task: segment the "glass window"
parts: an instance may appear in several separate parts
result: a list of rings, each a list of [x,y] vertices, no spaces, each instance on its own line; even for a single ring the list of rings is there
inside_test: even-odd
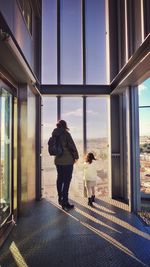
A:
[[[56,196],[56,187],[55,189],[56,181],[56,169],[54,163],[54,157],[50,157],[48,153],[48,144],[47,144],[53,130],[56,126],[57,118],[57,98],[55,97],[43,97],[42,118],[43,123],[42,128],[42,187],[44,191],[42,193],[44,197],[52,197]]]
[[[150,115],[150,77],[143,82],[143,83],[139,85],[138,89],[139,93],[139,125],[140,153],[140,176],[141,190],[142,194],[150,194],[150,119],[149,121]]]
[[[140,108],[139,111],[139,119],[140,137],[140,174],[141,188],[141,192],[150,194],[150,119],[149,121],[150,115],[150,107],[148,108]]]
[[[87,120],[87,124],[86,122],[87,127],[86,132],[87,130],[87,153],[90,152],[94,153],[94,154],[97,159],[97,195],[100,196],[108,196],[108,146],[109,141],[108,139],[108,135],[109,131],[108,126],[108,101],[107,97],[87,97],[87,108],[86,112]]]
[[[143,83],[139,85],[139,104],[140,108],[142,106],[150,106],[150,78],[148,78],[148,79],[143,82]]]
[[[70,130],[70,133],[77,147],[79,154],[79,158],[78,162],[74,165],[73,178],[71,184],[71,195],[76,196],[83,196],[83,178],[82,180],[83,174],[83,101],[81,97],[62,97],[61,100],[61,119],[64,119],[67,123]]]
[[[12,95],[7,92],[6,90],[2,89],[1,88],[0,95],[0,224],[2,224],[6,218],[10,215],[11,211],[11,189],[12,169],[12,117]]]
[[[83,82],[82,58],[82,42],[81,44],[82,29],[81,24],[82,26],[81,9],[81,0],[60,0],[60,61],[61,79],[61,83],[64,84],[82,84]]]
[[[53,0],[43,0],[42,3],[42,83],[45,84],[57,84],[57,1]]]
[[[87,146],[87,152],[92,151],[95,155],[97,159],[97,180],[98,184],[96,193],[98,197],[101,196],[108,196],[109,157],[109,148],[108,144],[109,140],[109,122],[108,118],[109,98],[107,97],[86,97],[87,104],[86,115],[87,120],[86,127],[86,140],[83,140],[83,98],[80,96],[67,96],[63,97],[60,97],[60,112],[61,116],[60,118],[66,121],[70,131],[69,131],[77,147],[79,154],[79,159],[74,166],[73,176],[69,193],[70,197],[84,197],[83,182],[83,166],[84,160],[83,141]],[[42,182],[44,190],[44,196],[49,198],[50,197],[56,197],[57,193],[56,186],[56,176],[57,176],[54,164],[54,157],[50,157],[48,153],[48,148],[47,143],[53,129],[55,128],[57,116],[57,106],[56,97],[43,97],[43,105],[42,118],[43,122],[42,149]]]
[[[98,1],[100,0],[85,0],[85,33],[86,55],[86,83],[89,84],[106,84],[106,38],[105,33],[106,35],[105,16],[105,2],[104,0]]]

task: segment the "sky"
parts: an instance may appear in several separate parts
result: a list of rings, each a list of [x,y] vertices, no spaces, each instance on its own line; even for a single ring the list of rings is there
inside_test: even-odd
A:
[[[86,125],[87,129],[87,138],[91,139],[94,138],[99,138],[108,137],[109,124],[108,117],[108,97],[107,96],[103,97],[87,97],[86,103],[87,103],[86,111],[87,121]],[[71,133],[75,139],[83,139],[83,101],[82,97],[76,97],[61,97],[61,118],[67,121]],[[43,97],[43,107],[42,118],[44,126],[43,129],[43,135],[44,139],[48,139],[53,129],[55,128],[57,120],[57,106],[56,97]]]
[[[81,0],[60,0],[60,62],[61,84],[83,84],[83,41],[82,37],[83,33],[82,22],[82,17]],[[86,84],[106,84],[106,35],[105,12],[105,0],[85,0],[85,45],[86,67]],[[43,7],[42,22],[42,84],[57,84],[57,0],[43,0],[42,3]],[[102,136],[106,136],[107,127],[105,121],[108,119],[103,115],[105,114],[103,104],[97,104],[95,99],[93,106],[90,102],[87,112],[87,119],[88,136],[98,136],[98,132]],[[79,137],[82,130],[82,107],[81,100],[75,101],[75,97],[72,106],[72,100],[64,100],[65,104],[62,105],[62,114],[63,118],[69,121],[76,137]],[[149,124],[150,113],[149,108],[141,109],[139,110],[140,128],[140,135],[150,135],[150,122]],[[56,108],[56,102],[45,100],[46,115],[48,114],[47,118],[45,117],[46,124],[49,131],[57,119]],[[139,87],[139,106],[150,105],[150,79],[146,79]],[[91,123],[99,130],[96,132],[92,132]],[[75,128],[78,124],[79,131]],[[100,124],[96,123],[100,120]]]
[[[139,106],[150,106],[150,78],[149,78],[147,79],[143,82],[143,83],[139,85]]]
[[[61,84],[83,84],[83,36],[82,9],[81,0],[61,0],[60,3],[60,72]],[[86,84],[106,84],[106,36],[105,13],[105,0],[85,0],[85,47],[86,69]],[[42,84],[57,84],[57,12],[57,0],[43,0],[42,3],[42,65]]]
[[[150,78],[148,78],[140,85],[139,86],[139,107],[142,107],[139,110],[139,120],[140,136],[144,136],[146,135],[150,136],[150,82]],[[149,106],[149,107],[142,108],[145,106]]]

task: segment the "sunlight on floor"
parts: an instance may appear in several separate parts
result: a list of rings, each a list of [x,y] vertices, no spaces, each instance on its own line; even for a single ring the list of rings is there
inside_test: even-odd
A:
[[[10,246],[10,250],[13,257],[18,267],[28,267],[28,266],[25,261],[16,245],[15,242],[12,242]]]
[[[93,216],[87,212],[84,211],[76,207],[75,207],[74,211],[78,213],[76,214],[79,214],[83,216],[83,219],[79,218],[75,216],[74,212],[71,215],[71,212],[67,212],[61,209],[61,207],[55,202],[50,201],[53,205],[60,209],[67,215],[71,217],[80,223],[91,231],[99,236],[104,239],[112,245],[114,246],[128,255],[138,262],[142,264],[142,266],[146,266],[148,267],[148,265],[144,264],[141,260],[136,257],[132,251],[118,241],[118,240],[107,233],[104,232],[100,230],[95,227],[84,221],[84,219],[88,219],[92,222],[96,223],[102,226],[107,227],[110,231],[112,230],[116,232],[118,234],[123,234],[123,233],[105,223],[104,223]],[[105,216],[105,214],[101,212],[97,213],[108,219],[112,222],[117,223],[117,221],[119,225],[134,233],[139,235],[149,240],[150,240],[150,236],[147,234],[139,230],[127,223],[126,223],[122,220],[118,219],[118,218],[111,215]],[[80,204],[84,207],[82,208],[87,208],[92,211],[95,212],[97,212],[98,211],[94,209],[96,208],[92,208],[85,204],[83,206],[83,202],[81,203]],[[77,203],[77,198],[76,201]]]
[[[87,199],[81,198],[75,198],[74,201],[80,205],[84,207],[82,208],[87,208],[92,211],[96,214],[97,214],[108,220],[113,223],[122,227],[132,232],[133,233],[145,238],[148,240],[150,240],[150,235],[141,231],[127,222],[123,220],[122,220],[114,215],[114,211],[112,216],[111,212],[111,209],[108,209],[107,207],[106,211],[104,206],[103,209],[101,209],[102,205],[97,204],[99,203],[94,203],[94,204],[96,208],[93,208],[87,205],[86,200]],[[99,221],[94,216],[90,216],[89,214],[84,211],[80,211],[82,210],[80,209],[75,208],[76,211],[85,215],[86,213],[86,217],[91,219],[96,222]],[[57,203],[57,201],[56,199],[50,200],[52,204]],[[113,200],[111,200],[111,204],[113,207]],[[102,224],[102,222],[97,222],[100,224]],[[106,226],[109,228],[109,225]],[[105,209],[105,213],[104,211]]]

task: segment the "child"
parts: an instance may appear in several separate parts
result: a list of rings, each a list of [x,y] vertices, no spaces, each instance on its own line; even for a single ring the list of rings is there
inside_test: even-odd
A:
[[[93,202],[95,202],[95,190],[97,174],[96,165],[96,160],[93,153],[88,153],[86,156],[84,164],[84,176],[85,184],[87,191],[88,201],[88,205],[93,206]]]

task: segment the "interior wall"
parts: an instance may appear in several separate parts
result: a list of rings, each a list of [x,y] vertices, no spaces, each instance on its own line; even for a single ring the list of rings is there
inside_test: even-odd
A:
[[[40,48],[41,23],[40,19],[36,14],[34,8],[32,8],[32,35],[28,30],[24,19],[19,6],[19,1],[15,0],[11,0],[7,1],[0,0],[0,11],[8,26],[23,54],[27,61],[30,66],[30,67],[40,81],[40,52],[41,46]],[[7,32],[7,27],[6,30],[4,25],[2,25],[2,30]]]
[[[36,122],[36,103],[35,99],[36,99],[35,95],[31,92],[30,88],[25,84],[20,86],[19,91],[19,110],[18,114],[19,118],[19,146],[18,165],[19,171],[18,169],[19,187],[18,191],[19,202],[18,200],[19,206],[19,214],[23,215],[28,214],[34,201],[36,197],[36,191],[35,187],[36,179],[36,146],[35,148],[36,136],[35,128]]]
[[[35,199],[35,186],[36,176],[36,165],[35,158],[36,152],[35,143],[36,131],[35,133],[36,117],[36,98],[28,86],[27,91],[27,141],[28,139],[27,148],[27,183],[28,189],[27,187],[28,197],[28,201],[31,201]]]

